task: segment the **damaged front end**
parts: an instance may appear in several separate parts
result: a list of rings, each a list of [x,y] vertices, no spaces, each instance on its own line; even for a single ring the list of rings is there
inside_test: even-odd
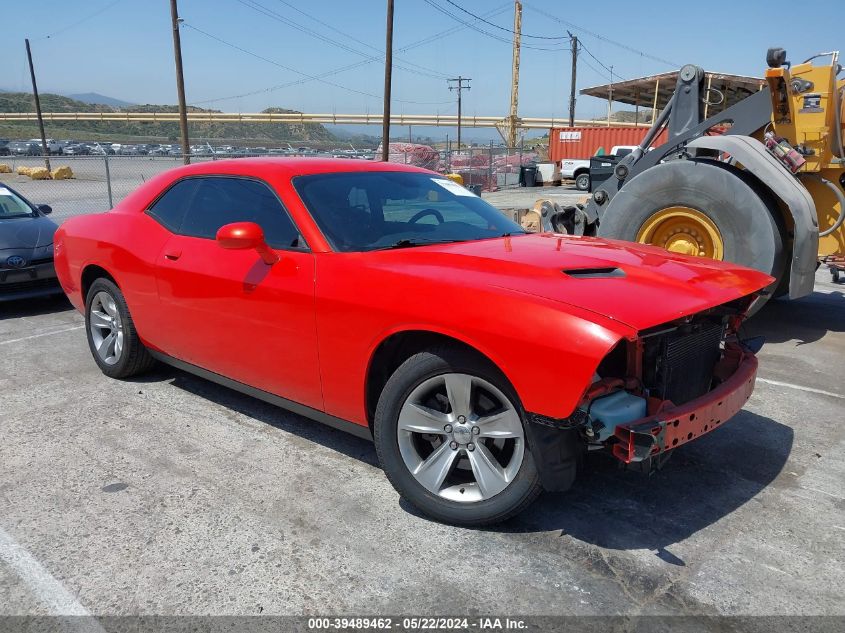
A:
[[[624,465],[647,471],[662,465],[671,450],[722,425],[742,408],[753,390],[757,369],[755,343],[739,341],[739,326],[753,297],[746,297],[642,332],[634,340],[622,340],[599,365],[595,380],[586,391],[575,415],[581,420],[580,428],[590,450],[606,450]]]

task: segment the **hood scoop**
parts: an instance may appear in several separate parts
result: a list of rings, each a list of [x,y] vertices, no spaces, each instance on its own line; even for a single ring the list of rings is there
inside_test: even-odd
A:
[[[589,279],[606,278],[625,278],[625,271],[617,267],[593,267],[591,268],[583,268],[561,269],[562,273],[573,278]]]

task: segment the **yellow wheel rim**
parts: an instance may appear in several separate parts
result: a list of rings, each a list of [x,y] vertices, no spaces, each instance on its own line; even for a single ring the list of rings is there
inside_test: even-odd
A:
[[[721,233],[713,221],[706,215],[698,210],[683,206],[674,206],[659,211],[648,218],[638,232],[637,237],[638,242],[662,247],[671,252],[722,260],[724,256],[724,247]]]

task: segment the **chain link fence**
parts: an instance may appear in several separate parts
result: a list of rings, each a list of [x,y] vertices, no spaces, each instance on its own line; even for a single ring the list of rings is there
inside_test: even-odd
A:
[[[49,204],[53,209],[53,218],[59,223],[72,216],[105,211],[113,207],[137,187],[156,175],[183,164],[182,156],[120,155],[93,155],[71,156],[50,156],[51,168],[71,167],[73,178],[36,180],[18,172],[18,168],[45,167],[44,156],[0,156],[0,163],[11,167],[11,173],[0,173],[0,184],[7,184],[36,204]],[[420,145],[391,143],[390,162],[415,165],[443,173],[458,173],[463,179],[464,185],[479,193],[519,187],[526,172],[521,168],[533,166],[538,158],[537,154],[522,148],[476,147],[447,151]],[[305,156],[346,158],[352,160],[380,160],[382,155],[376,150],[349,153],[327,152],[299,154]],[[191,162],[202,162],[232,157],[209,154],[192,155]],[[268,155],[239,153],[238,157]]]

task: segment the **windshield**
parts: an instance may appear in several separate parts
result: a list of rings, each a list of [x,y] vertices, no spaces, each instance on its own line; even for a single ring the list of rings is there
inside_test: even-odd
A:
[[[523,229],[496,209],[461,186],[443,177],[422,173],[394,172],[353,172],[304,176],[294,179],[294,186],[317,224],[335,250],[344,252],[363,251],[459,241],[487,239],[509,234],[525,233]]]
[[[33,209],[20,197],[6,187],[0,186],[0,219],[19,217],[30,217],[34,215]]]

